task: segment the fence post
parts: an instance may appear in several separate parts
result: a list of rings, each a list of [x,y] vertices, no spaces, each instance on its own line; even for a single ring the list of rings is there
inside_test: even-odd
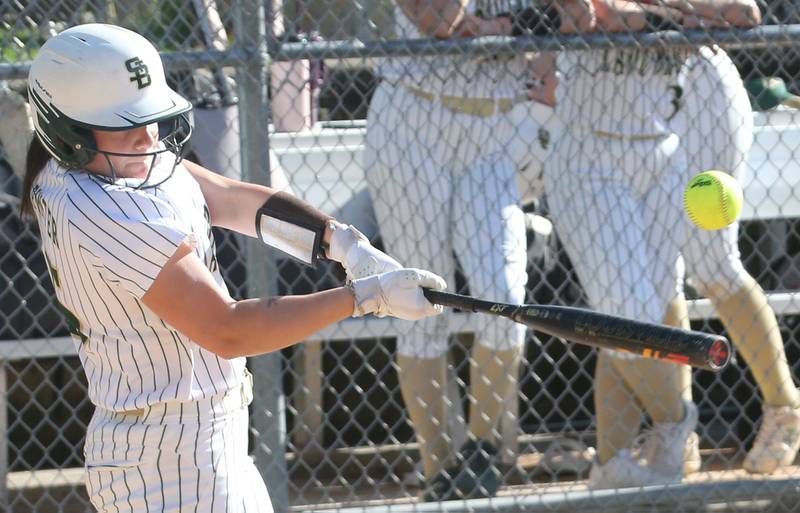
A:
[[[252,58],[238,70],[237,79],[239,98],[239,113],[243,176],[247,181],[270,186],[269,145],[269,130],[268,63],[266,21],[263,1],[255,0],[245,0],[240,2],[236,14],[236,45],[240,48],[254,52]],[[285,453],[286,434],[285,417],[285,399],[282,392],[282,374],[280,352],[250,359],[250,366],[254,376],[254,397],[251,427],[256,433],[255,452],[256,465],[268,486],[275,512],[283,513],[289,509],[288,486],[288,476]],[[246,252],[248,267],[248,294],[252,297],[274,296],[277,291],[275,261],[267,253],[263,245],[254,239],[249,239]]]

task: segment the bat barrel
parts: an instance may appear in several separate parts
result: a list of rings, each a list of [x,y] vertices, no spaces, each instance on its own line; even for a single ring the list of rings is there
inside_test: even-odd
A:
[[[471,312],[480,312],[507,317],[538,331],[574,342],[600,348],[633,353],[649,358],[666,360],[716,372],[726,367],[731,358],[731,346],[726,338],[716,335],[638,321],[573,307],[538,305],[513,305],[482,300],[471,297],[446,292],[423,289],[426,298],[433,303]]]
[[[727,366],[731,358],[731,349],[729,341],[724,337],[696,332],[685,331],[680,335],[697,339],[691,343],[695,348],[689,350],[680,345],[680,339],[674,339],[676,345],[675,349],[657,350],[647,348],[637,352],[646,357],[671,361],[677,363],[682,363],[698,368],[718,372]],[[643,344],[648,344],[649,340],[642,340]]]
[[[723,369],[729,363],[731,356],[730,342],[722,336],[633,320],[604,314],[597,312],[578,308],[554,306],[524,305],[512,317],[518,322],[525,324],[534,329],[575,342],[601,348],[638,354],[650,358],[666,360],[716,372]]]

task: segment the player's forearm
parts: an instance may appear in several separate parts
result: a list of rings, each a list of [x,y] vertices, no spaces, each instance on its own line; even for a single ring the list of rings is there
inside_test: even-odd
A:
[[[597,24],[599,30],[609,32],[639,31],[659,28],[652,26],[653,15],[658,16],[662,21],[674,23],[676,26],[681,25],[684,13],[676,8],[659,5],[644,4],[636,1],[622,0],[611,0],[597,3],[598,20]]]
[[[455,35],[466,14],[468,4],[467,0],[399,0],[398,4],[403,12],[416,27],[424,34],[437,38],[448,38]]]
[[[290,296],[236,301],[220,286],[204,260],[199,257],[194,243],[188,239],[178,246],[140,300],[158,318],[205,349],[225,358],[253,355],[278,350],[303,340],[325,327],[353,315],[361,316],[370,313],[383,316],[389,315],[414,320],[441,312],[426,301],[419,288],[424,287],[442,290],[446,287],[445,281],[429,272],[415,269],[399,269],[399,264],[385,272],[373,272],[369,276],[354,280],[351,287],[334,289],[300,296]]]
[[[761,24],[761,13],[755,1],[749,0],[664,0],[663,5],[678,9],[684,13],[694,15],[708,21],[710,25],[744,27],[752,27]]]
[[[539,36],[552,35],[559,32],[567,34],[592,31],[595,25],[594,9],[591,0],[555,0],[537,8],[529,7],[502,14],[494,18],[486,19],[471,15],[466,15],[459,29],[459,35],[469,36],[492,35],[535,35]]]
[[[213,225],[232,230],[251,237],[256,237],[255,219],[257,210],[277,191],[263,186],[240,182],[231,187],[228,193],[228,200],[224,202],[224,206],[216,208],[209,207],[212,212]]]
[[[303,340],[324,327],[348,317],[354,313],[354,296],[350,288],[341,288],[305,295],[235,301],[217,282],[204,261],[197,257],[193,243],[185,242],[179,245],[142,298],[142,303],[160,319],[202,347],[224,358],[230,358],[274,351]],[[362,293],[362,299],[370,296]]]
[[[559,29],[561,33],[568,34],[587,32],[594,30],[597,22],[595,8],[591,0],[550,0],[549,2],[558,12],[560,20],[560,25]]]
[[[304,340],[323,328],[351,316],[354,308],[354,299],[350,289],[342,287],[321,292],[298,296],[288,296],[238,301],[231,306],[225,331],[229,334],[224,342],[217,344],[219,355],[228,358],[256,355],[276,351]]]

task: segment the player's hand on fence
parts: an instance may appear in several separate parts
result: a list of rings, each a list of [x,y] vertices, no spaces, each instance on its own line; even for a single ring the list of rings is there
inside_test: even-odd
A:
[[[354,294],[355,307],[353,316],[358,317],[371,313],[379,317],[391,316],[407,320],[416,320],[441,313],[444,308],[439,305],[434,305],[425,298],[422,288],[430,288],[436,290],[444,290],[446,286],[446,281],[437,275],[425,270],[409,268],[404,268],[355,280],[351,284]]]
[[[479,37],[489,35],[510,35],[512,30],[511,19],[507,16],[503,16],[487,19],[482,17],[467,13],[456,28],[454,35],[458,37]]]
[[[330,259],[341,263],[346,273],[348,280],[353,280],[402,268],[401,264],[385,253],[373,247],[365,235],[352,226],[337,225],[333,229],[329,246],[328,255]]]
[[[591,0],[553,0],[552,4],[559,13],[560,21],[560,29],[562,33],[567,34],[582,33],[594,30],[597,22],[595,10],[595,3]]]

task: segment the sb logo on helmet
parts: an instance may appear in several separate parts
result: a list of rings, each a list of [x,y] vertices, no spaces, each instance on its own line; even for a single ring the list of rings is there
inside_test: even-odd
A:
[[[133,74],[130,78],[131,82],[137,82],[138,90],[151,85],[151,78],[147,67],[138,56],[125,61],[126,69]]]

